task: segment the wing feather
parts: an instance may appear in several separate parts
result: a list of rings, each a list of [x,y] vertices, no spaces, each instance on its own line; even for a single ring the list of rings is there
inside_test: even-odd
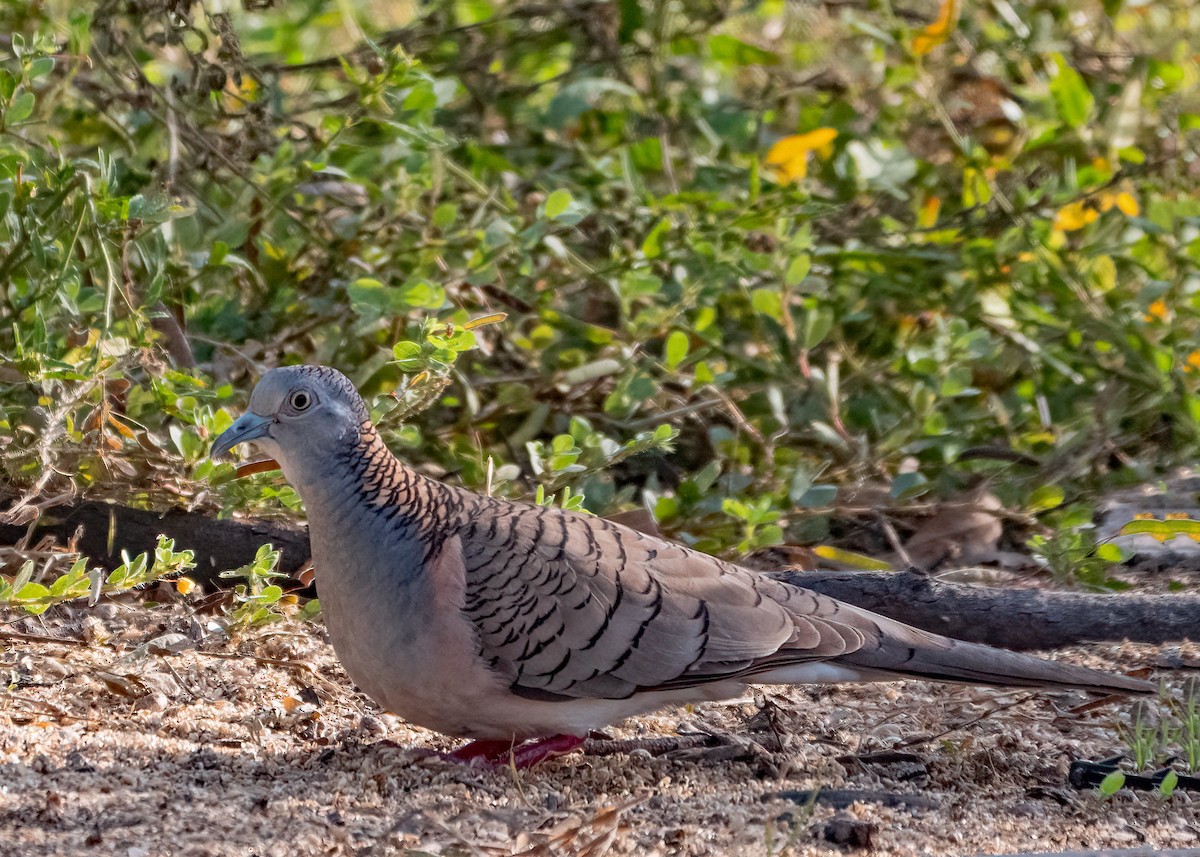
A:
[[[733,566],[718,559],[599,518],[548,508],[507,504],[480,498],[480,504],[459,534],[466,573],[465,611],[477,630],[482,657],[512,679],[514,691],[539,698],[626,697],[638,692],[697,685],[761,672],[784,665],[831,658],[862,648],[871,637],[869,624],[848,610],[839,622],[836,602]]]

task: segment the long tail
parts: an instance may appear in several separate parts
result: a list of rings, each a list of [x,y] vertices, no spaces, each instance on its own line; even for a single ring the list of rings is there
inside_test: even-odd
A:
[[[895,678],[920,678],[952,682],[964,682],[1002,686],[1041,688],[1068,688],[1110,693],[1154,693],[1158,687],[1152,682],[944,637],[876,616],[881,634],[878,647],[872,650],[869,646],[838,658],[834,662],[885,673]]]

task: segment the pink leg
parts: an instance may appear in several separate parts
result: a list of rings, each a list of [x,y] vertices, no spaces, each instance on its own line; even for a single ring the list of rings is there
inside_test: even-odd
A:
[[[513,750],[513,759],[517,770],[523,770],[528,769],[550,758],[570,753],[584,744],[584,739],[579,737],[567,735],[557,735],[546,738],[528,742],[518,747]]]
[[[533,740],[520,744],[502,740],[475,740],[448,754],[447,758],[459,762],[471,764],[478,760],[482,767],[500,768],[509,766],[510,758],[518,770],[529,769],[549,758],[566,754],[580,747],[584,742],[583,738],[566,735],[557,735],[546,738]]]
[[[447,758],[458,762],[469,763],[478,758],[490,763],[500,758],[506,758],[514,742],[503,740],[474,740],[447,754]]]

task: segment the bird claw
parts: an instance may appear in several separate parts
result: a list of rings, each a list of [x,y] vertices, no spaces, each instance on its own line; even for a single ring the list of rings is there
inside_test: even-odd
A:
[[[443,756],[448,760],[489,769],[506,768],[511,764],[518,770],[525,770],[533,767],[548,759],[569,753],[579,748],[584,742],[583,738],[567,735],[557,735],[546,738],[537,739],[518,744],[511,741],[497,740],[479,740],[473,741]]]

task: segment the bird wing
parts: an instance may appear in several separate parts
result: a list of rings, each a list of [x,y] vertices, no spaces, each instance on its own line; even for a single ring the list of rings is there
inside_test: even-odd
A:
[[[574,697],[623,698],[638,692],[686,687],[757,673],[784,665],[824,660],[860,649],[872,636],[872,623],[839,602],[733,566],[718,559],[605,520],[560,510],[482,499],[458,532],[465,571],[465,612],[477,631],[481,653],[493,668],[511,677],[514,692],[537,698]]]
[[[464,609],[477,634],[481,655],[493,668],[510,678],[512,692],[535,699],[626,698],[636,693],[681,689],[727,680],[804,681],[786,667],[829,660],[861,680],[916,678],[1020,687],[1075,688],[1108,692],[1154,693],[1155,685],[1146,681],[943,637],[594,516],[477,497],[471,513],[457,532],[464,566]]]

